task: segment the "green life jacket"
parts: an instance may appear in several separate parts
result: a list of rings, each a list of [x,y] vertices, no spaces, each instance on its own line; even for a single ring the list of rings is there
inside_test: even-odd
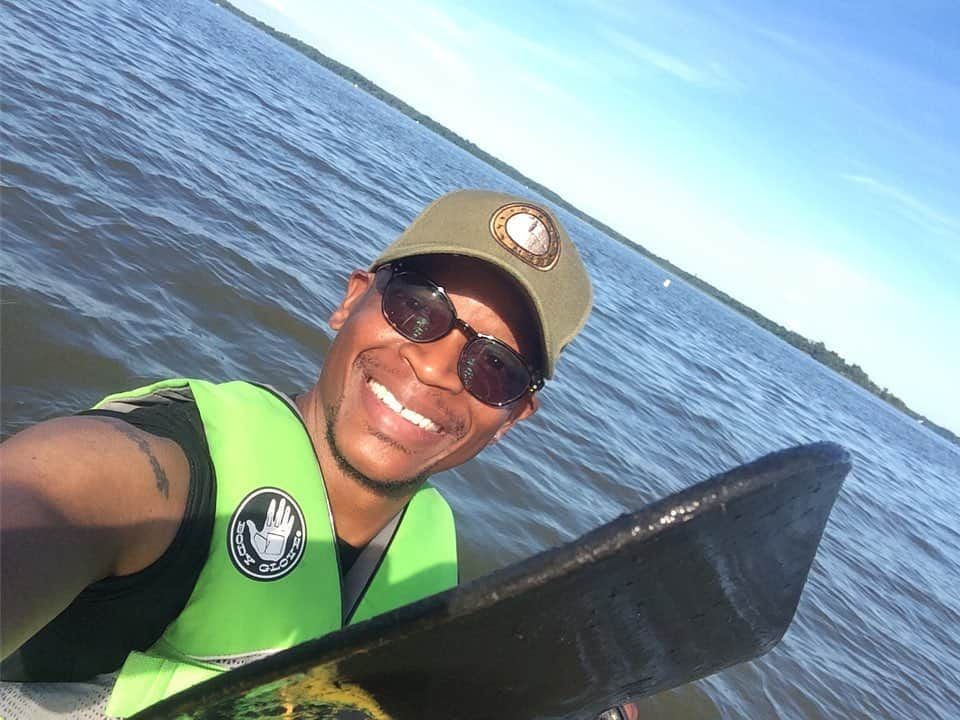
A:
[[[126,717],[173,694],[235,666],[342,628],[344,622],[335,529],[315,451],[298,413],[284,398],[263,387],[243,382],[215,383],[183,379],[166,381],[105,398],[97,407],[113,405],[189,386],[200,413],[216,477],[216,514],[209,555],[186,606],[149,651],[131,653],[120,671],[106,710],[109,716]],[[423,487],[408,503],[387,549],[346,624],[355,623],[454,586],[457,581],[456,540],[452,512],[435,488]]]

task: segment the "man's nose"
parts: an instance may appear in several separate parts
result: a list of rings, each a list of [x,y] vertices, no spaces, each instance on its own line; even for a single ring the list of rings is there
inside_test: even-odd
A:
[[[459,356],[467,340],[461,331],[455,329],[444,337],[432,342],[422,343],[406,342],[400,351],[402,356],[410,365],[420,382],[426,385],[446,390],[450,392],[460,392],[463,387],[457,372]]]

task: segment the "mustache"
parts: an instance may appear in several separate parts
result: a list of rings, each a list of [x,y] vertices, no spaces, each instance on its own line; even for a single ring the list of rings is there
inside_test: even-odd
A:
[[[434,420],[442,427],[444,432],[459,440],[463,439],[467,432],[467,424],[464,419],[452,410],[447,404],[441,390],[424,386],[419,397],[425,397],[429,410],[421,413]],[[372,357],[370,351],[364,351],[359,354],[354,361],[354,367],[367,377],[371,377],[375,373],[381,376],[388,375],[396,378],[401,382],[409,382],[409,376],[395,368],[385,366]]]

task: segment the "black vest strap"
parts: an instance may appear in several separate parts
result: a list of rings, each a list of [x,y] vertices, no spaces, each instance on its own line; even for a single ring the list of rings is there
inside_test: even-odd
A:
[[[356,609],[360,599],[380,564],[395,534],[405,509],[397,513],[366,546],[361,552],[350,569],[342,580],[342,599],[343,621],[345,626]]]

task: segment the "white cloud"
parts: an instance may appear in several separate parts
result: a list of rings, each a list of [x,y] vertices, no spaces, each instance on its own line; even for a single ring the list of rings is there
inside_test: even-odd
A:
[[[718,61],[711,61],[703,65],[693,64],[678,56],[653,47],[616,29],[601,24],[598,28],[599,33],[606,39],[607,43],[627,56],[627,65],[631,65],[638,61],[674,78],[699,87],[714,90],[732,90],[738,88],[740,84],[726,67]],[[624,59],[621,54],[621,66]]]
[[[261,3],[284,15],[289,15],[290,13],[289,9],[285,0],[260,0]]]
[[[419,47],[427,56],[430,69],[441,75],[454,78],[459,85],[466,85],[476,82],[475,74],[471,66],[465,57],[455,49],[441,44],[425,33],[407,29],[408,35],[415,45]]]
[[[942,211],[923,201],[914,195],[902,189],[868,176],[852,174],[842,174],[842,178],[867,190],[875,195],[894,202],[900,212],[930,231],[945,235],[954,235],[960,237],[960,218]]]
[[[434,7],[416,2],[411,2],[408,7],[420,13],[420,17],[415,21],[415,25],[422,27],[431,25],[430,32],[434,32],[438,37],[443,38],[446,42],[455,44],[459,47],[466,47],[472,45],[475,39],[475,32],[467,29],[448,14]],[[411,13],[405,12],[404,14],[409,17]]]
[[[577,48],[566,46],[562,51],[554,47],[550,42],[550,37],[538,33],[539,29],[537,25],[505,25],[494,22],[465,10],[462,13],[469,27],[477,45],[482,45],[486,56],[490,61],[498,59],[517,65],[530,66],[530,58],[523,55],[532,56],[537,66],[546,62],[546,68],[586,78],[592,77],[593,71],[577,54]],[[524,27],[530,31],[530,35],[518,31]]]

